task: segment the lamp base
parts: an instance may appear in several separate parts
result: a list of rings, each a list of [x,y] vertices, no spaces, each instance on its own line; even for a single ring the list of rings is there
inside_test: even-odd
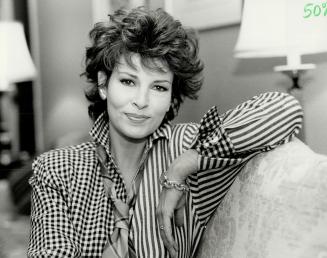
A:
[[[2,105],[3,107],[2,98],[2,97],[4,93],[3,91],[0,91],[0,108],[1,106],[0,115],[0,166],[6,166],[10,164],[12,160],[11,159],[11,141],[10,134],[5,125],[5,123],[3,120],[2,113],[1,111],[3,110]],[[1,174],[1,170],[0,172]]]
[[[299,81],[300,75],[304,73],[305,71],[313,69],[316,67],[314,64],[299,64],[297,65],[288,65],[278,66],[274,67],[274,71],[279,72],[281,72],[285,74],[289,77],[290,77],[293,83],[292,87],[289,89],[288,90],[289,93],[293,92],[291,91],[302,89],[301,84],[300,86]]]
[[[279,72],[291,72],[304,71],[314,69],[316,68],[316,65],[314,64],[300,64],[296,65],[288,65],[276,66],[274,67],[274,71]]]

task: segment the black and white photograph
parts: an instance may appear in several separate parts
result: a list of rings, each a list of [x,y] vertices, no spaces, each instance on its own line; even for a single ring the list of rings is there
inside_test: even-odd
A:
[[[327,0],[13,0],[0,0],[0,258],[69,258],[327,258]]]

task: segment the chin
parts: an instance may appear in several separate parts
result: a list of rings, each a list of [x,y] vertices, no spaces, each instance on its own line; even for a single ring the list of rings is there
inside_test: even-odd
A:
[[[132,140],[143,140],[145,139],[155,131],[150,130],[146,130],[142,128],[125,128],[125,130],[122,130],[123,135],[127,138],[131,139]]]
[[[121,126],[121,130],[120,130],[123,135],[128,138],[138,140],[143,140],[150,136],[160,125],[159,120],[160,119],[156,120],[150,119],[149,121],[143,124],[135,124],[131,123],[127,120],[126,122],[122,120]]]

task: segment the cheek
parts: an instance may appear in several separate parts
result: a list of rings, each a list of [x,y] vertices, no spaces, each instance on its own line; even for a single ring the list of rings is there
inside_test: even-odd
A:
[[[107,100],[107,105],[108,109],[110,109],[115,108],[115,109],[120,107],[121,103],[120,105],[120,101],[119,99],[114,97],[114,95],[108,95]]]
[[[170,107],[171,102],[171,98],[169,95],[164,97],[158,99],[158,98],[154,100],[152,105],[155,112],[159,115],[164,116],[169,109]]]
[[[128,94],[127,94],[114,85],[110,86],[112,87],[109,86],[107,92],[107,106],[109,107],[116,108],[120,108],[124,106],[128,101]]]

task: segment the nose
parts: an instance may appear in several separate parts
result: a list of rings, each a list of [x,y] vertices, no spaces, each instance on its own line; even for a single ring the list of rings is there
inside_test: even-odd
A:
[[[135,93],[133,101],[133,105],[135,106],[139,109],[143,109],[147,107],[149,102],[149,93],[147,89],[143,89],[140,87]]]

